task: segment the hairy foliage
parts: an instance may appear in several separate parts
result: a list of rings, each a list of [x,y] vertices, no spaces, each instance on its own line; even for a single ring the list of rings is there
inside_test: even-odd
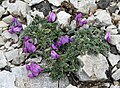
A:
[[[26,35],[27,35],[32,38],[37,38],[38,42],[37,47],[37,51],[31,55],[34,56],[39,55],[43,57],[44,60],[46,60],[47,68],[44,69],[45,72],[49,72],[52,79],[56,80],[61,78],[62,77],[63,77],[70,72],[77,72],[82,65],[80,63],[77,57],[77,56],[87,54],[93,54],[97,55],[98,53],[105,54],[103,55],[107,54],[107,51],[109,51],[109,47],[104,38],[105,35],[103,31],[100,30],[95,27],[92,28],[87,30],[80,30],[74,31],[76,30],[65,32],[64,32],[59,28],[57,23],[47,23],[49,22],[45,19],[39,18],[41,17],[36,17],[34,21],[30,24],[24,32],[23,37]],[[60,36],[68,34],[71,35],[72,32],[72,37],[74,41],[69,43],[70,44],[65,44],[65,45],[60,47],[56,52],[60,55],[60,58],[57,60],[52,59],[54,58],[50,58],[51,46],[54,43],[59,40]]]

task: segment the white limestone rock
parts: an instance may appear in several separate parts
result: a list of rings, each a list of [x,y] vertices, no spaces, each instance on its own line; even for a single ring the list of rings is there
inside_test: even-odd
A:
[[[111,19],[111,17],[109,13],[107,12],[105,11],[107,10],[104,10],[98,9],[95,14],[94,14],[96,18],[101,24],[102,25],[111,25],[112,24]]]
[[[65,88],[77,88],[77,87],[70,84]]]
[[[15,15],[26,17],[26,15],[29,10],[28,4],[22,1],[17,1],[14,3],[8,3],[7,1],[7,11],[11,12],[10,13],[10,14]]]
[[[13,16],[11,15],[8,16],[3,18],[2,21],[3,21],[8,24],[11,24],[12,22]]]
[[[68,24],[69,24],[69,22],[71,15],[67,13],[64,11],[60,11],[57,15],[57,19],[59,23],[64,25],[64,26]]]
[[[115,25],[111,25],[107,27],[106,30],[106,31],[111,33],[112,34],[117,34],[118,33],[117,28]]]
[[[15,42],[19,41],[18,40],[18,36],[15,34],[11,34],[7,31],[9,30],[6,30],[1,34],[4,39],[6,40],[11,39]]]
[[[54,5],[55,6],[60,6],[61,4],[64,0],[48,0],[49,2],[50,3]]]
[[[120,60],[120,56],[119,55],[115,55],[111,53],[108,54],[108,59],[112,65],[112,66],[116,65],[119,60]]]
[[[13,59],[18,57],[19,53],[19,49],[15,49],[7,52],[5,52],[5,54],[8,61],[14,60]]]
[[[17,88],[14,83],[15,81],[15,76],[10,72],[6,71],[2,71],[1,73],[0,71],[0,88]]]
[[[0,46],[1,46],[5,44],[3,39],[0,35]]]
[[[1,17],[5,12],[5,9],[1,6],[0,7],[0,19]]]
[[[8,24],[3,21],[0,21],[0,28],[8,27]]]
[[[45,0],[32,0],[29,2],[29,6],[31,6],[39,3]]]
[[[119,80],[120,78],[120,69],[118,69],[112,76],[115,80]]]
[[[79,56],[77,57],[81,60],[79,61],[82,61],[84,65],[82,69],[84,70],[89,77],[93,80],[96,79],[94,80],[99,79],[107,79],[106,74],[105,73],[108,68],[109,67],[106,59],[102,54],[98,54],[97,56],[91,55],[87,55]]]
[[[112,45],[116,45],[120,43],[120,35],[111,35],[110,38],[110,42]]]
[[[1,49],[0,52],[0,68],[2,68],[6,66],[7,65],[7,61],[5,57],[4,53]]]
[[[37,10],[36,10],[32,12],[31,10],[31,16],[35,17],[37,15],[41,17],[42,18],[44,18],[44,16],[43,12],[40,12]]]

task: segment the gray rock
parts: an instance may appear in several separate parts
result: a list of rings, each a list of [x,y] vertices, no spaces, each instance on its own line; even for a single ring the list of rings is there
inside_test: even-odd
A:
[[[28,73],[25,67],[26,66],[22,66],[18,67],[12,68],[12,74],[16,75],[15,76],[15,80],[16,78],[15,83],[16,87],[19,88],[39,88],[37,87],[44,88],[58,88],[58,81],[53,82],[48,76],[48,74],[42,74],[42,73],[37,77],[33,78],[35,79],[30,79],[27,77]]]
[[[33,18],[29,15],[26,16],[27,21],[27,25],[29,25],[33,20]]]
[[[44,1],[44,2],[39,3],[41,4],[36,4],[36,5],[32,7],[34,7],[41,12],[43,12],[44,16],[47,16],[52,9],[51,10],[51,6],[48,1]]]
[[[91,55],[87,55],[79,56],[77,57],[81,60],[79,61],[82,61],[84,65],[82,69],[84,70],[89,77],[93,80],[96,79],[94,80],[99,79],[107,79],[106,75],[105,74],[105,73],[108,68],[109,67],[106,59],[102,54],[98,54],[97,56]]]
[[[70,25],[72,29],[75,29],[76,27],[76,21],[74,20],[70,22],[72,23]]]
[[[111,25],[112,24],[111,19],[111,17],[109,13],[107,12],[105,11],[107,10],[102,10],[98,9],[95,14],[94,14],[96,18],[99,22],[99,24],[104,25]]]
[[[115,45],[117,46],[116,47],[119,53],[120,53],[120,43]]]
[[[0,35],[0,46],[1,46],[5,44],[3,39]]]
[[[116,45],[120,43],[120,35],[111,35],[110,38],[110,42],[112,45]]]
[[[57,15],[57,19],[59,23],[64,25],[65,27],[68,23],[69,25],[69,22],[71,15],[67,13],[64,11],[60,11]]]
[[[0,72],[0,88],[9,88],[7,87],[12,88],[17,88],[14,83],[15,79],[15,76],[11,73],[7,71],[4,71]]]
[[[120,1],[117,5],[120,11]]]
[[[115,22],[120,21],[120,15],[113,13],[112,14],[112,18]]]
[[[24,3],[26,2],[21,1],[17,1],[14,3],[8,3],[7,1],[7,11],[11,12],[10,13],[10,14],[15,15],[26,17],[26,15],[29,10],[28,4]]]
[[[7,61],[4,55],[4,52],[0,50],[0,68],[2,68],[6,66],[7,65]]]
[[[50,3],[54,5],[55,6],[60,6],[61,4],[64,0],[58,0],[56,1],[52,0],[48,0],[49,2]]]
[[[120,60],[120,56],[119,55],[115,55],[110,53],[108,55],[108,59],[112,65],[112,66],[116,65],[119,60]]]
[[[6,23],[11,24],[12,22],[13,16],[11,15],[8,16],[3,18],[2,21],[4,21]]]
[[[11,39],[15,42],[19,41],[18,40],[18,36],[15,34],[11,34],[6,30],[1,34],[4,39],[6,40]]]
[[[118,69],[112,76],[115,80],[119,80],[120,78],[120,69]]]
[[[110,0],[99,0],[98,5],[101,9],[106,9],[110,4]]]
[[[10,41],[7,41],[4,46],[6,47],[4,48],[9,48],[11,43]]]
[[[0,21],[0,28],[7,27],[8,25],[8,24],[2,21]]]
[[[5,10],[1,5],[0,8],[0,19],[3,14],[4,14]]]
[[[14,60],[13,59],[18,57],[19,53],[19,49],[15,49],[7,52],[5,52],[5,55],[8,61]]]
[[[67,77],[65,77],[61,79],[57,82],[59,83],[59,88],[67,88],[65,87],[69,85],[69,81]]]
[[[118,33],[117,28],[115,25],[111,25],[107,27],[106,30],[106,31],[111,33],[112,34],[117,34]]]
[[[77,87],[70,84],[65,88],[77,88]]]

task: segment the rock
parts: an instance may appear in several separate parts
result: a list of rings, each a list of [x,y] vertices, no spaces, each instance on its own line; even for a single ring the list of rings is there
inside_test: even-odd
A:
[[[12,88],[17,88],[14,83],[15,79],[15,76],[11,73],[7,71],[4,71],[0,72],[0,88],[9,88],[7,87]]]
[[[114,74],[113,72],[113,76],[112,74],[113,79],[118,80],[120,79],[120,69],[118,69]]]
[[[4,45],[4,42],[2,37],[0,35],[0,46]]]
[[[8,24],[2,21],[0,21],[0,28],[7,27],[8,25]]]
[[[37,4],[34,6],[32,7],[34,7],[41,12],[43,12],[44,16],[47,16],[52,9],[51,10],[51,6],[48,1],[43,1],[45,2],[42,2],[38,4]]]
[[[120,1],[117,5],[120,11]]]
[[[111,19],[111,17],[109,13],[108,13],[104,10],[102,10],[98,9],[95,14],[94,14],[96,18],[99,22],[99,24],[104,25],[111,25],[112,24]]]
[[[115,45],[117,46],[116,47],[119,53],[120,53],[120,43]]]
[[[29,6],[31,6],[39,3],[45,0],[32,0],[29,4]]]
[[[106,9],[110,4],[110,0],[99,0],[98,4],[99,8],[104,9]]]
[[[67,13],[64,11],[60,11],[57,15],[57,19],[59,23],[64,25],[65,26],[70,23],[67,22],[70,20],[71,15]]]
[[[120,21],[120,15],[113,13],[112,12],[112,17],[115,22],[116,22]]]
[[[18,40],[18,36],[15,34],[11,34],[7,31],[9,30],[5,30],[2,34],[2,37],[6,40],[11,39],[15,42],[19,41]]]
[[[7,52],[5,52],[5,54],[8,61],[14,60],[13,59],[18,57],[19,53],[19,50],[17,49],[12,50]]]
[[[117,34],[118,33],[117,28],[115,25],[111,25],[107,27],[106,30],[106,31],[111,33],[112,34]]]
[[[59,88],[67,88],[65,87],[69,85],[69,81],[67,77],[63,77],[65,78],[61,78],[58,83],[59,83]]]
[[[0,7],[0,19],[1,17],[5,12],[5,9],[1,6]]]
[[[70,25],[73,30],[76,28],[76,21],[75,20],[71,21],[71,24]]]
[[[77,88],[77,87],[70,84],[65,88]]]
[[[48,0],[49,2],[50,3],[54,5],[55,6],[60,6],[61,4],[64,0],[56,0],[58,1],[54,0]]]
[[[42,75],[42,73],[37,77],[33,78],[35,79],[30,79],[26,76],[28,76],[28,73],[25,66],[22,66],[18,67],[12,68],[12,74],[16,75],[15,76],[15,80],[16,78],[15,83],[15,84],[17,88],[39,88],[37,87],[44,88],[58,88],[58,81],[53,82],[48,76],[48,74],[43,73]]]
[[[112,66],[116,65],[119,60],[120,60],[120,56],[119,55],[115,55],[110,53],[108,55],[108,59],[110,62]]]
[[[19,55],[15,58],[14,59],[13,57],[12,64],[16,65],[20,65],[21,63],[25,61],[25,54],[20,54],[22,55]]]
[[[110,52],[113,54],[117,55],[118,54],[118,50],[117,50],[115,45],[110,45]]]
[[[36,10],[37,11],[31,12],[31,15],[34,17],[37,15],[41,17],[42,18],[44,18],[44,16],[43,12],[40,12]]]
[[[120,35],[111,35],[110,38],[110,42],[112,45],[116,45],[120,43]]]
[[[112,6],[108,6],[110,7],[108,9],[110,13],[115,13],[115,12],[118,8],[118,6],[116,5]]]
[[[99,79],[107,79],[106,74],[105,73],[108,68],[109,67],[106,59],[102,54],[98,54],[97,56],[92,55],[88,55],[78,56],[79,59],[81,59],[79,60],[83,62],[84,66],[82,68],[91,79],[92,80],[96,79],[94,80]]]
[[[70,1],[74,6],[74,7],[78,9],[78,11],[84,13],[89,14],[89,11],[94,12],[97,8],[95,2],[95,0],[81,0],[79,3],[78,0],[70,0]]]
[[[7,61],[4,55],[4,52],[0,50],[0,68],[2,68],[6,66],[7,65]]]
[[[23,1],[29,4],[31,1],[32,0],[25,0]]]
[[[11,15],[8,16],[3,18],[2,21],[3,21],[8,24],[11,24],[12,22],[13,16]]]
[[[79,69],[79,71],[77,73],[78,76],[81,81],[86,81],[90,80],[90,78],[87,74],[83,69]]]
[[[10,13],[10,14],[15,15],[26,17],[26,15],[29,10],[28,4],[24,3],[26,2],[21,1],[17,1],[14,3],[8,3],[7,6],[7,11],[11,12]]]
[[[7,41],[4,46],[6,47],[4,48],[9,48],[11,43],[10,41]]]
[[[26,16],[27,21],[27,25],[29,25],[33,20],[33,18],[29,15]]]

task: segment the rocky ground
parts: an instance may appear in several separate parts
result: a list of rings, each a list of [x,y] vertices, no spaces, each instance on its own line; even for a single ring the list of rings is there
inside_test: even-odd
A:
[[[0,8],[0,61],[0,88],[120,88],[120,1],[118,0],[1,0],[0,3],[1,3]],[[83,63],[84,64],[83,68],[79,70],[76,74],[72,73],[65,78],[58,81],[54,81],[54,83],[48,76],[48,74],[44,74],[44,73],[37,77],[33,79],[30,79],[27,77],[28,73],[26,69],[25,68],[25,63],[27,63],[31,58],[27,60],[25,59],[26,55],[22,53],[22,49],[19,45],[20,35],[15,34],[11,34],[7,31],[10,24],[11,24],[13,16],[14,17],[18,17],[20,22],[22,23],[23,29],[25,29],[27,25],[29,25],[32,21],[35,16],[38,15],[43,18],[47,16],[51,10],[57,12],[58,22],[63,25],[64,23],[64,26],[70,24],[72,28],[74,28],[76,24],[75,25],[75,20],[71,20],[71,16],[75,15],[74,12],[81,12],[85,14],[86,16],[85,18],[88,22],[89,23],[83,26],[84,28],[88,28],[91,26],[89,25],[94,25],[98,26],[101,30],[109,31],[111,33],[110,40],[111,38],[110,45],[109,43],[111,49],[107,56],[100,54],[96,56],[93,55],[89,55],[79,56],[78,57]],[[34,58],[34,60],[40,62],[42,58]]]

